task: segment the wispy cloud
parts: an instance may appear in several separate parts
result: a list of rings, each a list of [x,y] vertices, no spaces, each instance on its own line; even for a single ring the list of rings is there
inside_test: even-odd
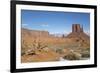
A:
[[[44,27],[48,27],[49,25],[46,23],[36,23],[38,24],[33,24],[35,25]]]
[[[24,27],[28,26],[28,24],[22,24],[23,28]]]
[[[42,27],[48,27],[50,25],[46,24],[41,24]]]
[[[22,24],[22,28],[27,28],[28,26],[28,24]]]

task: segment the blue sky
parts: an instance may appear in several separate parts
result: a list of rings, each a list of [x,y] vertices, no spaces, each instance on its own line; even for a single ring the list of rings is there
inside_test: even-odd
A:
[[[84,31],[89,32],[90,28],[90,15],[89,13],[85,13],[71,12],[64,12],[48,11],[44,11],[28,10],[21,10],[21,22],[22,28],[24,28],[36,30],[43,30],[48,31],[52,34],[59,33],[59,34],[63,34],[68,33],[72,31],[72,24],[79,24],[83,25]]]

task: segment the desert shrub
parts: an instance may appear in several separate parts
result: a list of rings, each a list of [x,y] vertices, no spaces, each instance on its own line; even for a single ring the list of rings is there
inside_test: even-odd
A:
[[[71,60],[79,60],[81,57],[81,55],[77,53],[72,52],[63,57],[64,59]]]
[[[62,49],[56,49],[56,52],[60,54],[64,53],[63,52]]]
[[[90,55],[89,51],[86,51],[81,53],[82,54],[82,58],[86,58],[90,57]]]
[[[25,52],[23,50],[21,53],[21,56],[25,55]]]
[[[25,41],[23,41],[24,46],[23,44],[22,48],[23,49],[21,50],[26,52],[22,53],[23,56],[23,54],[30,55],[36,55],[36,53],[37,55],[36,50],[40,50],[40,52],[42,48],[43,49],[47,47],[48,46],[39,40],[38,39],[34,39],[32,43],[30,44],[25,43]],[[30,48],[30,46],[31,46],[31,47]]]
[[[33,40],[33,43],[32,44],[34,49],[42,49],[48,47],[46,44],[37,39]]]
[[[90,48],[87,48],[87,51],[90,51]]]
[[[28,55],[36,55],[35,51],[31,51],[33,52],[29,52]]]
[[[27,55],[36,55],[36,54],[35,50],[31,49],[28,50],[24,53]]]

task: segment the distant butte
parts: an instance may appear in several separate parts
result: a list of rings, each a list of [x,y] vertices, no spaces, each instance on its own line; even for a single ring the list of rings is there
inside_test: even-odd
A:
[[[72,24],[72,32],[66,36],[68,37],[66,38],[78,38],[86,40],[90,39],[89,38],[89,36],[84,32],[83,28],[84,27],[79,25],[81,24]]]

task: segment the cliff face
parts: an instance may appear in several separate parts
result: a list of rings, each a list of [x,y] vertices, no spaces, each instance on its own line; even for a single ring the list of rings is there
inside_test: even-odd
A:
[[[31,30],[23,28],[22,29],[22,36],[24,36],[25,38],[25,36],[38,37],[48,37],[49,36],[49,32],[47,31],[43,31],[35,30]]]

